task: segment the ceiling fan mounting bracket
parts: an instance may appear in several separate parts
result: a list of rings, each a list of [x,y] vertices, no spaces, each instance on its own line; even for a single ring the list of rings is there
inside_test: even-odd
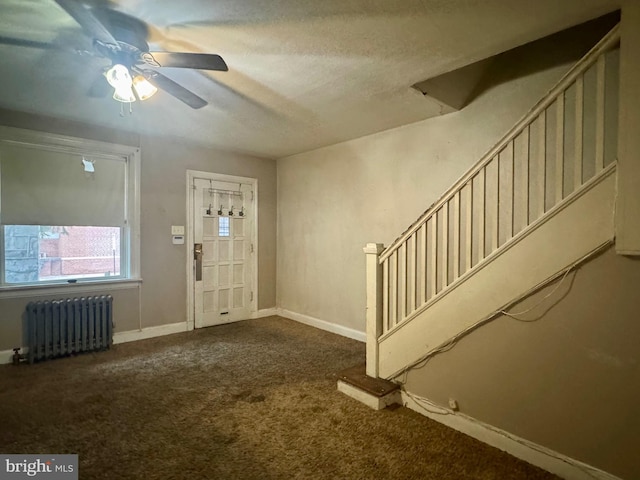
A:
[[[130,68],[132,66],[143,62],[153,66],[159,66],[150,53],[143,51],[138,47],[119,40],[117,40],[117,45],[104,43],[98,40],[94,40],[94,45],[97,51],[103,56],[110,59],[113,64],[121,64]]]

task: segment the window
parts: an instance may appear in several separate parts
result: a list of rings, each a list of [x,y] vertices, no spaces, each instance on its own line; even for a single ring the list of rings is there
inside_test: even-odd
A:
[[[219,228],[218,235],[221,237],[228,237],[230,234],[230,232],[229,217],[220,216],[219,219]]]
[[[120,250],[121,229],[116,227],[4,225],[4,247],[5,257],[4,268],[6,284],[17,284],[76,279],[116,278],[121,276],[122,268]]]
[[[138,263],[138,192],[139,152],[134,148],[12,129],[0,129],[0,286],[11,286],[136,278],[139,274]]]

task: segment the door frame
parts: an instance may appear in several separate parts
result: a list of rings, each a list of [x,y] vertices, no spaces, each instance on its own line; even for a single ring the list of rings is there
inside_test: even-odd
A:
[[[186,170],[186,228],[185,232],[186,254],[187,298],[187,331],[194,330],[195,326],[195,300],[194,296],[195,290],[194,249],[194,201],[192,185],[196,178],[217,181],[235,183],[250,184],[253,192],[252,206],[253,210],[253,226],[250,239],[253,246],[253,254],[250,260],[251,269],[250,287],[254,297],[250,303],[250,310],[252,319],[256,314],[258,302],[258,227],[258,180],[254,178],[229,175],[202,171]]]

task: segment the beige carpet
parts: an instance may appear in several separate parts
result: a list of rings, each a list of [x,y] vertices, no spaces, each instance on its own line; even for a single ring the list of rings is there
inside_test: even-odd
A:
[[[16,367],[8,365],[0,367],[0,453],[79,453],[81,479],[493,479],[550,479],[556,477],[404,408],[376,412],[336,391],[336,372],[364,361],[364,344],[276,317],[256,320],[115,346],[111,351]]]

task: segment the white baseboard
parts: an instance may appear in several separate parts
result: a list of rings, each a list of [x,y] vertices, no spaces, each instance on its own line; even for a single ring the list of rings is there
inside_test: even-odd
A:
[[[429,418],[481,441],[534,465],[568,480],[621,480],[620,478],[601,470],[509,433],[463,414],[444,407],[434,405],[429,401],[403,391],[402,396],[403,405]],[[427,404],[423,407],[419,400],[424,400]]]
[[[263,309],[261,309],[255,312],[251,315],[251,319],[265,318],[266,317],[278,315],[278,309],[274,307],[273,308]]]
[[[278,315],[304,324],[363,342],[366,342],[366,333],[336,324],[298,313],[283,309],[276,308],[260,309],[252,314],[251,318],[255,319]],[[172,324],[148,327],[141,330],[136,330],[121,332],[115,332],[113,336],[113,343],[117,344],[152,338],[160,336],[189,331],[187,322],[181,322]],[[0,351],[0,364],[8,364],[12,362],[13,350]],[[27,348],[23,347],[21,352],[26,354]]]
[[[283,317],[311,326],[362,342],[366,342],[366,332],[360,331],[313,317],[283,309],[278,309],[277,314]]]
[[[152,338],[155,337],[177,333],[186,332],[188,329],[188,324],[185,322],[156,326],[149,327],[138,330],[119,332],[115,332],[113,336],[113,343],[116,344]]]
[[[11,364],[13,360],[13,356],[14,354],[13,349],[8,350],[0,351],[0,365],[7,364]],[[29,349],[27,348],[29,347],[21,347],[20,353],[23,354],[27,354]]]
[[[114,332],[113,337],[113,343],[116,344],[124,343],[146,339],[188,331],[186,322],[179,323],[157,326],[148,327],[141,330],[136,330],[120,332]],[[4,351],[0,351],[0,364],[7,364],[12,363],[13,354],[13,350],[6,350]],[[25,354],[28,353],[28,347],[22,347],[21,353]]]

